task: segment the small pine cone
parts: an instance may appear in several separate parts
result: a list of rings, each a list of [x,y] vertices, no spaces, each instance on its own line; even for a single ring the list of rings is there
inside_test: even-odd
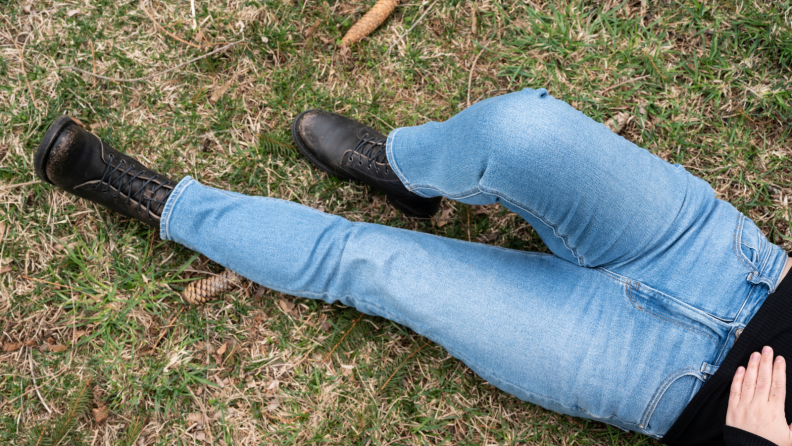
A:
[[[187,286],[182,295],[183,299],[188,303],[194,305],[200,305],[204,304],[219,294],[230,290],[239,282],[240,276],[231,270],[226,270],[218,276],[211,276],[191,283]]]
[[[376,4],[356,23],[348,30],[342,40],[342,46],[348,46],[360,41],[377,28],[384,22],[393,11],[398,4],[400,0],[378,0]]]

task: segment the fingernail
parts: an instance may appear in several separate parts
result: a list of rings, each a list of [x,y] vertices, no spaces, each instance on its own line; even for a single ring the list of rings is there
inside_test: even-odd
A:
[[[784,358],[782,356],[778,356],[776,359],[776,362],[780,363],[784,362]]]
[[[753,352],[750,358],[751,361],[758,361],[760,358],[760,354],[757,352]]]
[[[768,346],[764,346],[762,352],[764,354],[770,354],[772,353],[772,349]]]
[[[745,372],[745,368],[741,367],[738,368],[736,373],[739,375],[743,374]]]

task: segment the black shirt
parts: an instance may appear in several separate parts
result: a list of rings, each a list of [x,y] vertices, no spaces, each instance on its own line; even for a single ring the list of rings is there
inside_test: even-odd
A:
[[[779,285],[775,292],[768,296],[757,312],[751,319],[718,369],[702,387],[662,439],[663,443],[674,446],[700,446],[727,445],[731,446],[772,445],[772,443],[738,429],[726,428],[725,422],[731,383],[738,367],[747,364],[750,356],[754,352],[760,352],[764,346],[772,347],[775,355],[780,355],[792,362],[792,271]],[[792,423],[792,391],[785,400],[785,411],[788,424]],[[787,382],[792,383],[792,367],[787,367]]]

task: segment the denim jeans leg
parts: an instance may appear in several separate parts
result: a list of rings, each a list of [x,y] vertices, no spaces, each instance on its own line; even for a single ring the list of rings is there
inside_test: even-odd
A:
[[[528,221],[555,255],[580,266],[602,268],[641,283],[726,321],[747,320],[775,286],[786,259],[783,249],[767,241],[755,225],[730,204],[716,198],[713,188],[678,165],[673,165],[629,141],[560,100],[551,97],[545,89],[525,90],[481,101],[444,122],[430,122],[421,126],[395,129],[387,138],[387,156],[394,170],[409,189],[424,197],[442,196],[470,204],[501,203]]]
[[[252,197],[207,187],[188,177],[179,183],[166,204],[161,223],[162,237],[182,244],[264,286],[296,296],[342,303],[365,313],[393,320],[440,344],[491,384],[524,400],[562,413],[601,421],[656,437],[666,432],[711,370],[730,332],[732,326],[672,300],[658,299],[654,291],[606,270],[580,267],[553,255],[524,252],[446,238],[374,224],[353,222],[287,201],[263,197]]]

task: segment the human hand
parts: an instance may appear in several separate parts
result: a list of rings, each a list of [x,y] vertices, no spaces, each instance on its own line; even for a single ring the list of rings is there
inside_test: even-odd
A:
[[[784,407],[786,388],[786,365],[783,357],[779,356],[773,362],[773,350],[766,346],[761,353],[755,352],[751,355],[747,368],[739,367],[733,379],[729,400],[726,421],[726,425],[741,429],[764,438],[780,446],[792,446],[792,426],[786,424]]]

